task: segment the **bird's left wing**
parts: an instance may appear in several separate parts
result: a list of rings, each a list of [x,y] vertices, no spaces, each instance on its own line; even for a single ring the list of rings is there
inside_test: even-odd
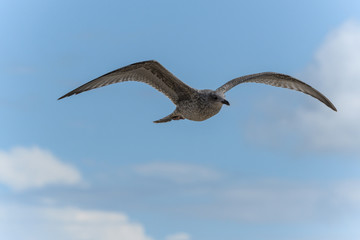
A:
[[[156,89],[164,94],[175,104],[182,99],[189,99],[195,90],[184,83],[176,77],[158,62],[153,60],[135,63],[116,70],[99,77],[79,87],[59,98],[58,100],[76,94],[82,93],[82,92],[109,85],[112,84],[127,81],[135,81],[147,83]]]
[[[278,87],[286,88],[296,90],[302,92],[311,96],[317,99],[322,102],[334,111],[338,111],[333,104],[325,96],[315,89],[309,85],[303,82],[288,75],[278,73],[268,72],[263,72],[265,73],[260,73],[243,76],[232,80],[219,87],[216,91],[223,93],[228,91],[239,84],[244,83],[253,82],[257,83],[261,83]]]

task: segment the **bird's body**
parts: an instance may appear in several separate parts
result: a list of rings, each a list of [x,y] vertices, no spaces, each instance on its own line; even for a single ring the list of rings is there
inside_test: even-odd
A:
[[[323,95],[318,91],[310,86],[290,76],[282,74],[269,72],[248,75],[233,79],[215,90],[199,90],[192,88],[181,81],[160,64],[155,61],[145,61],[143,62],[135,63],[116,70],[99,77],[79,87],[59,98],[60,99],[89,90],[105,86],[110,84],[127,81],[137,81],[147,83],[166,95],[176,106],[175,111],[169,115],[161,119],[153,122],[158,123],[174,120],[186,119],[196,121],[203,121],[215,115],[220,111],[223,104],[230,105],[223,94],[235,86],[242,83],[251,82],[262,83],[274,86],[292,89],[303,92],[316,98],[335,111],[337,110],[332,103]]]
[[[214,101],[213,96],[215,96],[216,92],[211,90],[205,89],[207,90],[200,90],[196,91],[190,99],[181,101],[177,104],[178,111],[184,118],[195,121],[203,121],[215,115],[220,111],[223,104],[221,101]]]

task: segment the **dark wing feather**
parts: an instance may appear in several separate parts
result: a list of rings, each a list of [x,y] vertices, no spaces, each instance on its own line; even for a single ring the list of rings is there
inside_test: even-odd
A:
[[[58,100],[72,95],[77,94],[90,90],[112,84],[127,81],[135,81],[147,83],[159,91],[165,94],[172,102],[176,103],[181,100],[190,98],[190,96],[195,90],[187,85],[181,81],[171,73],[159,63],[155,61],[151,60],[152,61],[147,61],[135,63],[116,70],[101,76],[79,87],[59,98]]]
[[[325,96],[315,89],[309,85],[303,82],[288,75],[270,72],[263,72],[265,73],[260,73],[243,76],[232,80],[219,87],[216,91],[224,93],[241,83],[246,83],[250,82],[261,83],[278,87],[286,88],[296,90],[302,92],[311,96],[317,99],[335,111],[338,111],[335,107]]]

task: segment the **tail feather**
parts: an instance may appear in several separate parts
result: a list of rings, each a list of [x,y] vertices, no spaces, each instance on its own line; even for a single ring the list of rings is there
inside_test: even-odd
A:
[[[175,111],[167,116],[161,119],[154,121],[154,123],[161,123],[168,122],[174,120],[178,120],[185,119],[177,109],[175,109]]]
[[[161,123],[168,122],[172,120],[173,120],[173,114],[171,114],[161,119],[154,121],[152,122],[157,123]]]

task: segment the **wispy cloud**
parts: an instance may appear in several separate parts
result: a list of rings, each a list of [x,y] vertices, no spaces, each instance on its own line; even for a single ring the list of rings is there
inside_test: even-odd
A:
[[[146,192],[143,186],[143,181],[139,184],[134,184],[131,190],[132,196],[128,195],[130,200],[140,198],[145,200],[149,206],[161,214],[185,216],[189,218],[208,219],[223,219],[245,223],[259,224],[268,223],[315,223],[321,221],[335,222],[339,219],[350,219],[354,217],[354,213],[360,213],[360,185],[356,179],[341,179],[330,181],[315,180],[303,181],[290,180],[286,178],[258,178],[248,179],[230,175],[223,172],[220,179],[210,177],[211,181],[205,181],[193,178],[191,184],[177,185],[183,178],[187,179],[187,175],[196,176],[196,171],[192,170],[175,177],[176,171],[166,171],[166,175],[157,170],[163,165],[156,163],[154,169],[150,167],[144,167],[144,172],[132,174],[127,176],[126,182],[135,182],[139,179],[139,175],[146,178]],[[167,183],[166,188],[159,187],[159,178]],[[163,198],[167,198],[166,205],[159,203]],[[153,164],[147,164],[144,166],[153,166]],[[121,192],[122,188],[116,189]]]
[[[185,233],[181,232],[183,233],[178,233],[170,235],[165,238],[165,240],[191,240],[191,238],[189,234]]]
[[[281,181],[273,181],[269,183],[265,181],[254,185],[236,186],[223,189],[218,195],[218,201],[224,206],[222,211],[217,211],[216,214],[223,218],[229,218],[244,222],[296,222],[305,220],[310,220],[318,216],[318,204],[325,200],[324,197],[325,192],[320,188],[306,186],[294,183],[290,184],[286,184]]]
[[[303,183],[280,180],[266,180],[250,184],[228,184],[231,186],[220,186],[204,193],[203,197],[208,200],[201,204],[196,204],[179,209],[192,215],[196,214],[200,216],[215,219],[222,219],[233,220],[246,223],[305,223],[323,221],[338,223],[339,219],[354,219],[359,220],[358,215],[360,212],[360,188],[355,181],[345,181],[329,183],[325,185],[320,183]]]
[[[50,152],[37,147],[26,148],[24,147],[17,147],[7,151],[0,151],[0,183],[6,185],[15,190],[23,190],[33,188],[40,188],[48,185],[57,184],[73,185],[81,183],[82,179],[81,175],[77,169],[69,164],[62,162]]]
[[[219,179],[221,175],[220,173],[216,171],[206,167],[199,165],[178,163],[162,162],[153,162],[151,163],[143,164],[135,166],[134,169],[136,173],[142,176],[160,179],[167,180],[177,183],[187,183],[202,182],[213,181]]]

